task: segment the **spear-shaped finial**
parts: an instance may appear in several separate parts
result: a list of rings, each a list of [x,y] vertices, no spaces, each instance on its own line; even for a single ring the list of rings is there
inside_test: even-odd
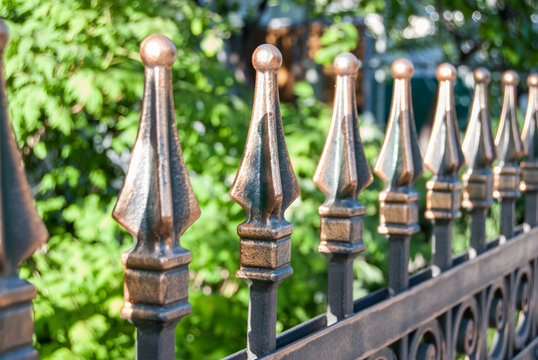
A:
[[[524,154],[524,149],[517,121],[516,94],[519,78],[516,72],[510,70],[503,73],[502,80],[504,87],[504,92],[503,103],[499,125],[495,140],[498,156],[499,163],[493,168],[494,178],[494,189],[493,196],[502,203],[501,210],[502,215],[501,224],[501,234],[509,238],[512,236],[515,223],[515,200],[519,195],[520,169],[518,164],[519,160]]]
[[[283,60],[280,51],[272,45],[265,44],[258,47],[254,52],[252,62],[256,72],[256,82],[253,109],[247,140],[239,169],[230,193],[231,198],[248,212],[248,219],[237,227],[240,238],[240,268],[237,272],[237,277],[246,280],[250,288],[249,321],[249,330],[247,348],[249,358],[259,357],[276,348],[276,299],[278,286],[281,281],[292,274],[290,236],[294,227],[284,219],[284,212],[299,195],[300,190],[293,171],[285,143],[281,117],[277,84],[277,72]]]
[[[527,152],[527,159],[521,163],[521,177],[520,190],[525,192],[526,203],[525,222],[532,226],[538,225],[538,73],[528,75],[527,84],[529,88],[528,101],[524,124],[522,134],[522,140]]]
[[[489,71],[484,68],[478,68],[473,72],[475,83],[474,96],[469,120],[462,148],[465,157],[466,163],[469,168],[463,176],[464,188],[462,206],[470,210],[471,214],[471,246],[479,253],[485,250],[486,239],[485,224],[487,212],[493,203],[493,177],[490,169],[493,162],[496,158],[496,151],[490,125],[487,88],[491,78]]]
[[[456,70],[451,64],[445,63],[438,66],[436,75],[439,82],[437,104],[431,136],[424,159],[424,163],[433,173],[435,177],[427,182],[427,209],[424,217],[434,221],[434,234],[432,243],[433,257],[433,262],[443,270],[449,268],[452,263],[452,221],[461,215],[460,210],[460,196],[461,184],[458,178],[458,172],[464,163],[455,108],[453,90],[453,83],[456,77]]]
[[[48,233],[42,220],[37,212],[25,174],[21,157],[9,118],[3,63],[4,59],[0,58],[0,179],[1,183],[0,194],[0,221],[0,276],[16,276],[19,263],[32,255],[36,249],[45,244],[48,239]],[[8,38],[8,30],[6,24],[0,18],[0,57],[2,57]]]
[[[155,34],[148,37],[141,43],[140,54],[145,67],[145,82],[139,130],[124,184],[113,212],[113,218],[135,238],[135,246],[121,256],[125,269],[125,303],[122,309],[122,316],[132,321],[137,327],[137,358],[174,359],[174,329],[178,321],[192,310],[187,300],[188,294],[188,266],[192,257],[191,253],[180,246],[179,237],[200,215],[200,210],[190,184],[187,170],[184,164],[176,127],[172,91],[171,66],[176,58],[176,49],[171,40],[162,35]]]
[[[363,219],[365,208],[357,200],[358,193],[372,182],[372,175],[365,155],[360,136],[355,94],[355,79],[359,66],[358,61],[354,55],[346,52],[335,57],[333,67],[337,77],[332,119],[325,146],[314,176],[314,183],[325,193],[326,201],[319,209],[321,217],[321,240],[318,250],[327,256],[329,262],[328,301],[327,315],[329,324],[336,322],[353,312],[353,258],[365,248],[362,240]]]
[[[410,236],[419,231],[418,220],[418,204],[419,194],[412,187],[413,183],[423,172],[423,164],[417,140],[417,136],[412,106],[410,80],[414,71],[412,63],[408,60],[402,58],[394,62],[392,66],[392,72],[394,79],[394,87],[391,108],[385,138],[381,151],[374,168],[374,172],[383,179],[387,188],[379,194],[380,206],[380,224],[377,232],[389,235],[389,290],[393,295],[408,288],[408,276],[407,269],[409,253],[409,244]]]
[[[11,359],[18,358],[33,359],[39,357],[33,346],[33,334],[32,301],[36,295],[36,288],[26,281],[18,278],[17,271],[19,263],[32,255],[36,249],[46,243],[48,239],[48,233],[36,209],[24,171],[23,164],[9,119],[3,61],[3,53],[8,40],[8,30],[4,21],[0,18],[0,359]]]

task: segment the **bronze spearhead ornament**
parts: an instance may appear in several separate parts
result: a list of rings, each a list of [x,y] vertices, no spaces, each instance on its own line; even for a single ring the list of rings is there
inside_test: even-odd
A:
[[[519,193],[520,169],[518,164],[519,160],[524,154],[524,149],[517,121],[516,92],[519,81],[519,77],[516,72],[510,70],[503,73],[502,80],[504,87],[504,93],[503,102],[500,120],[495,140],[499,163],[494,168],[494,191],[493,196],[500,199],[505,197],[510,198],[517,197]]]
[[[528,101],[524,124],[521,137],[526,150],[527,155],[526,160],[521,163],[521,176],[522,180],[520,186],[520,191],[538,191],[538,74],[530,74],[527,79],[527,83],[529,87]]]
[[[364,215],[364,208],[357,200],[358,193],[372,182],[373,177],[366,158],[360,136],[355,94],[355,79],[359,66],[358,60],[352,53],[342,53],[335,58],[333,66],[336,76],[336,87],[331,125],[323,151],[313,179],[315,184],[323,191],[326,197],[325,203],[318,209],[322,219],[321,242],[319,252],[339,252],[347,249],[342,248],[342,242],[349,242],[349,246],[358,251],[362,249],[362,231],[354,231],[355,227],[361,227],[362,219],[359,215]]]
[[[4,76],[3,53],[8,40],[8,30],[6,24],[0,18],[0,156],[0,179],[1,183],[0,200],[0,276],[15,276],[20,262],[31,256],[35,250],[46,243],[48,239],[48,232],[36,209],[25,173],[22,160],[8,115],[8,108],[6,92],[6,84]]]
[[[411,186],[423,172],[423,164],[417,140],[417,136],[411,100],[411,89],[410,80],[414,71],[413,64],[408,60],[403,58],[395,61],[392,66],[392,72],[394,79],[394,87],[391,108],[385,137],[381,152],[375,164],[374,171],[385,183],[386,189],[379,194],[380,206],[380,224],[378,231],[383,234],[406,235],[411,235],[419,230],[418,223],[418,203],[419,195]]]
[[[462,148],[466,163],[469,168],[463,176],[464,188],[462,206],[469,209],[480,208],[489,208],[493,202],[492,196],[493,188],[492,174],[490,168],[497,155],[490,124],[487,88],[491,78],[489,71],[484,68],[478,68],[474,72],[475,87],[473,101],[469,120],[465,136],[462,144]]]
[[[460,194],[461,184],[458,178],[458,173],[464,162],[464,157],[462,152],[455,108],[453,89],[453,83],[456,77],[456,70],[451,64],[443,63],[437,69],[436,75],[439,82],[437,104],[431,136],[424,159],[424,163],[435,175],[433,179],[428,181],[426,185],[428,190],[427,197],[427,209],[425,216],[429,219],[450,219],[460,216]]]
[[[281,67],[282,56],[279,50],[271,45],[265,44],[260,46],[254,51],[252,60],[256,73],[256,83],[251,122],[241,163],[230,193],[231,198],[247,211],[248,219],[238,226],[238,233],[241,238],[240,262],[241,266],[237,273],[238,278],[278,281],[292,274],[290,263],[291,249],[290,237],[294,227],[284,219],[284,212],[299,195],[300,191],[289,157],[286,147],[281,119],[277,83],[277,70]]]
[[[180,317],[191,311],[187,302],[188,282],[187,266],[192,257],[191,253],[180,246],[179,237],[200,215],[200,210],[191,186],[183,159],[175,121],[172,90],[171,67],[176,58],[176,49],[171,40],[162,35],[155,34],[148,37],[142,42],[140,49],[141,59],[145,66],[145,80],[139,129],[126,177],[113,213],[113,218],[135,238],[135,247],[123,254],[122,261],[126,269],[125,275],[126,303],[122,311],[123,316],[129,318],[144,318],[145,314],[143,308],[137,313],[136,303],[162,305],[176,304],[174,317]],[[164,283],[158,276],[163,276],[168,280]]]

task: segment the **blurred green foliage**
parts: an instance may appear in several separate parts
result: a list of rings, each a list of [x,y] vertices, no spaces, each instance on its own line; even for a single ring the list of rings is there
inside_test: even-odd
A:
[[[134,357],[134,328],[118,314],[123,302],[123,271],[120,261],[120,253],[132,246],[132,238],[115,224],[110,215],[120,188],[137,130],[144,71],[137,52],[143,37],[156,32],[169,36],[177,46],[178,59],[173,66],[173,85],[179,136],[194,190],[202,210],[202,217],[182,236],[182,245],[193,252],[190,276],[192,313],[181,321],[177,331],[177,354],[179,358],[205,359],[221,357],[245,347],[248,289],[245,283],[235,278],[239,253],[236,226],[246,218],[244,212],[229,199],[228,192],[237,170],[249,125],[252,91],[237,82],[215,57],[232,34],[242,34],[233,2],[217,1],[215,6],[202,6],[188,0],[114,0],[7,0],[0,3],[0,16],[6,19],[10,32],[10,42],[4,54],[11,117],[38,208],[51,235],[48,246],[23,265],[20,274],[38,287],[38,296],[35,302],[36,345],[43,359],[125,359]],[[293,276],[279,287],[278,332],[293,326],[325,311],[326,261],[316,250],[319,236],[317,208],[324,199],[311,180],[322,149],[330,118],[330,108],[315,99],[312,87],[303,81],[295,86],[296,104],[282,104],[282,115],[290,157],[302,190],[301,198],[288,210],[287,218],[295,224],[292,253]],[[377,194],[383,184],[377,179],[359,198],[367,207],[364,238],[368,250],[355,261],[355,297],[360,296],[385,284],[387,240],[377,234]],[[339,51],[351,50],[358,37],[355,28],[344,23],[338,23],[323,36],[324,50],[318,54],[317,61],[327,65]],[[364,122],[361,129],[367,156],[372,166],[380,147],[383,131]],[[412,257],[419,253],[429,258],[428,223],[421,219],[421,225],[425,230],[412,240]],[[457,224],[455,251],[466,249],[465,220]],[[325,5],[315,1],[311,8],[312,16],[317,16],[326,10]],[[381,2],[369,1],[361,9],[382,10]],[[417,184],[417,189],[424,189],[424,177]],[[496,230],[495,219],[487,227]]]

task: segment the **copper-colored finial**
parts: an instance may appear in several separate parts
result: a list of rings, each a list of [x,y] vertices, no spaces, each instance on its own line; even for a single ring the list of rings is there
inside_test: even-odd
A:
[[[416,130],[412,107],[411,96],[410,79],[413,73],[413,65],[406,59],[400,59],[393,62],[392,71],[395,78],[391,109],[384,141],[381,151],[374,168],[374,172],[384,180],[387,189],[378,195],[381,203],[379,232],[385,234],[391,234],[410,235],[418,231],[418,193],[411,188],[416,179],[423,173],[423,162],[418,146]]]
[[[482,170],[490,171],[491,165],[497,156],[490,124],[487,90],[487,85],[490,80],[490,75],[488,70],[484,68],[479,68],[474,71],[475,85],[474,96],[469,120],[465,136],[462,145],[462,149],[465,157],[466,163],[469,167],[468,172]],[[469,205],[464,197],[463,206],[468,207]]]
[[[36,249],[46,243],[48,239],[48,233],[43,222],[36,209],[23,167],[21,156],[15,139],[13,130],[9,119],[3,63],[4,59],[0,58],[0,150],[1,157],[0,162],[0,171],[1,177],[0,182],[0,276],[15,276],[19,263],[32,255]],[[8,32],[6,24],[0,18],[0,57],[8,39]]]
[[[499,199],[507,197],[517,197],[519,194],[519,181],[520,171],[518,163],[519,159],[524,155],[524,149],[520,134],[517,118],[516,95],[516,86],[519,81],[518,74],[510,70],[504,73],[502,77],[502,81],[504,85],[504,94],[500,120],[495,140],[499,163],[494,169],[494,197]]]
[[[410,80],[413,75],[414,71],[414,68],[412,64],[409,60],[404,58],[401,58],[393,62],[391,69],[392,74],[395,79],[399,79]]]
[[[410,79],[413,73],[413,66],[409,60],[405,59],[399,59],[394,62],[392,66],[392,70],[395,80],[391,107],[385,139],[380,154],[374,168],[374,172],[386,182],[387,188],[410,187],[423,172],[423,163],[418,145],[414,118],[411,99]]]
[[[275,46],[267,44],[263,44],[258,47],[254,52],[252,58],[252,62],[254,67],[256,71],[264,72],[265,71],[277,71],[280,67],[282,63],[282,56],[279,50]]]
[[[363,217],[366,209],[357,200],[358,193],[371,183],[373,179],[364,151],[360,137],[355,92],[355,81],[359,63],[354,55],[348,52],[337,55],[332,66],[336,74],[336,87],[331,124],[325,145],[313,179],[315,183],[325,194],[327,200],[318,208],[321,219],[320,245],[317,250],[326,255],[329,262],[328,279],[328,295],[327,318],[328,324],[335,323],[353,312],[353,264],[352,259],[364,249],[363,238]]]
[[[139,128],[125,180],[113,212],[113,218],[135,238],[136,244],[132,249],[123,254],[122,261],[125,267],[125,304],[122,310],[122,316],[134,320],[152,320],[160,318],[173,322],[190,312],[190,306],[187,301],[188,285],[188,272],[187,267],[192,257],[191,253],[180,246],[179,238],[188,227],[200,216],[200,210],[191,186],[187,170],[184,163],[177,133],[172,95],[172,76],[170,66],[175,56],[175,48],[172,42],[162,35],[151,35],[143,41],[141,48],[141,57],[146,65],[144,95],[142,102]],[[142,349],[138,349],[139,355],[144,353]]]
[[[314,182],[326,195],[325,207],[342,207],[342,201],[350,201],[355,203],[359,192],[371,183],[373,179],[364,151],[359,132],[358,116],[356,111],[355,88],[355,77],[358,70],[358,61],[352,53],[342,53],[335,58],[333,67],[337,74],[335,95],[332,120],[326,143],[314,176]]]
[[[428,192],[426,218],[431,219],[446,219],[458,217],[460,213],[460,191],[461,185],[458,179],[458,172],[464,162],[456,116],[453,91],[453,81],[456,76],[456,69],[450,64],[444,63],[437,68],[437,76],[439,83],[437,105],[431,136],[424,159],[425,165],[434,173],[435,177],[427,183]]]
[[[277,72],[282,60],[280,52],[275,46],[265,44],[258,47],[253,54],[252,62],[256,70],[256,82],[253,109],[247,140],[238,172],[230,192],[230,197],[248,212],[248,219],[238,226],[237,232],[240,238],[240,269],[235,273],[237,277],[245,280],[249,285],[249,331],[247,341],[247,355],[249,359],[260,357],[276,348],[276,323],[277,291],[279,283],[294,272],[290,266],[291,256],[291,234],[294,227],[284,219],[284,212],[299,195],[300,191],[286,148],[281,118],[277,82]]]
[[[249,213],[249,223],[258,222],[261,227],[270,226],[269,219],[278,222],[284,221],[283,214],[287,207],[299,196],[300,192],[297,181],[293,172],[285,144],[281,120],[276,79],[276,72],[280,66],[282,57],[279,50],[272,45],[264,44],[257,48],[253,56],[253,66],[258,70],[252,116],[248,137],[240,167],[229,195]]]
[[[530,74],[527,79],[527,83],[529,87],[528,100],[524,124],[521,136],[522,137],[522,141],[526,149],[527,157],[521,164],[521,174],[522,180],[520,186],[520,191],[538,191],[538,74]]]
[[[519,83],[519,75],[514,71],[512,70],[508,70],[504,72],[502,76],[502,84],[505,85],[512,85],[517,86]]]
[[[177,56],[177,51],[173,42],[165,36],[160,34],[154,34],[145,38],[142,42],[140,48],[140,57],[145,66],[151,67],[154,66],[166,66],[170,67],[175,61]]]
[[[489,83],[491,79],[491,75],[489,71],[485,68],[478,68],[474,70],[473,75],[476,84],[477,83],[482,83],[489,84]]]

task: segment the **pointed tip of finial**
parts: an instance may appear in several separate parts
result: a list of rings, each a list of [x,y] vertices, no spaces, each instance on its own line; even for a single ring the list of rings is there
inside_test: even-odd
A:
[[[536,73],[532,73],[534,74],[530,74],[527,79],[527,85],[530,87],[534,87],[538,86],[538,74]]]
[[[142,42],[140,48],[140,55],[143,63],[147,66],[171,66],[177,58],[177,51],[173,42],[166,36],[159,34],[154,34],[145,38]]]
[[[4,49],[8,41],[8,34],[9,32],[7,26],[4,21],[4,20],[0,18],[0,53],[3,52]]]
[[[333,68],[335,73],[340,76],[349,75],[354,75],[358,72],[359,68],[359,62],[355,55],[348,52],[344,52],[335,57],[333,64]]]
[[[413,63],[412,65],[411,61],[405,58],[401,58],[393,62],[391,70],[392,74],[395,79],[409,79],[413,76],[414,70]]]
[[[474,74],[474,79],[476,83],[480,83],[482,82],[487,84],[489,83],[491,79],[491,75],[489,71],[485,68],[481,68],[474,69],[473,76]]]
[[[444,63],[440,65],[439,65],[436,71],[436,77],[438,81],[444,81],[448,80],[451,81],[455,80],[456,76],[456,68],[452,65],[448,63]]]
[[[519,77],[517,73],[516,72],[512,70],[507,70],[509,71],[505,71],[502,76],[502,84],[507,85],[518,85],[519,81]]]
[[[256,48],[254,52],[252,57],[252,61],[254,68],[258,71],[275,71],[279,69],[282,63],[282,57],[281,53],[278,48],[272,45],[268,44],[262,44]]]

